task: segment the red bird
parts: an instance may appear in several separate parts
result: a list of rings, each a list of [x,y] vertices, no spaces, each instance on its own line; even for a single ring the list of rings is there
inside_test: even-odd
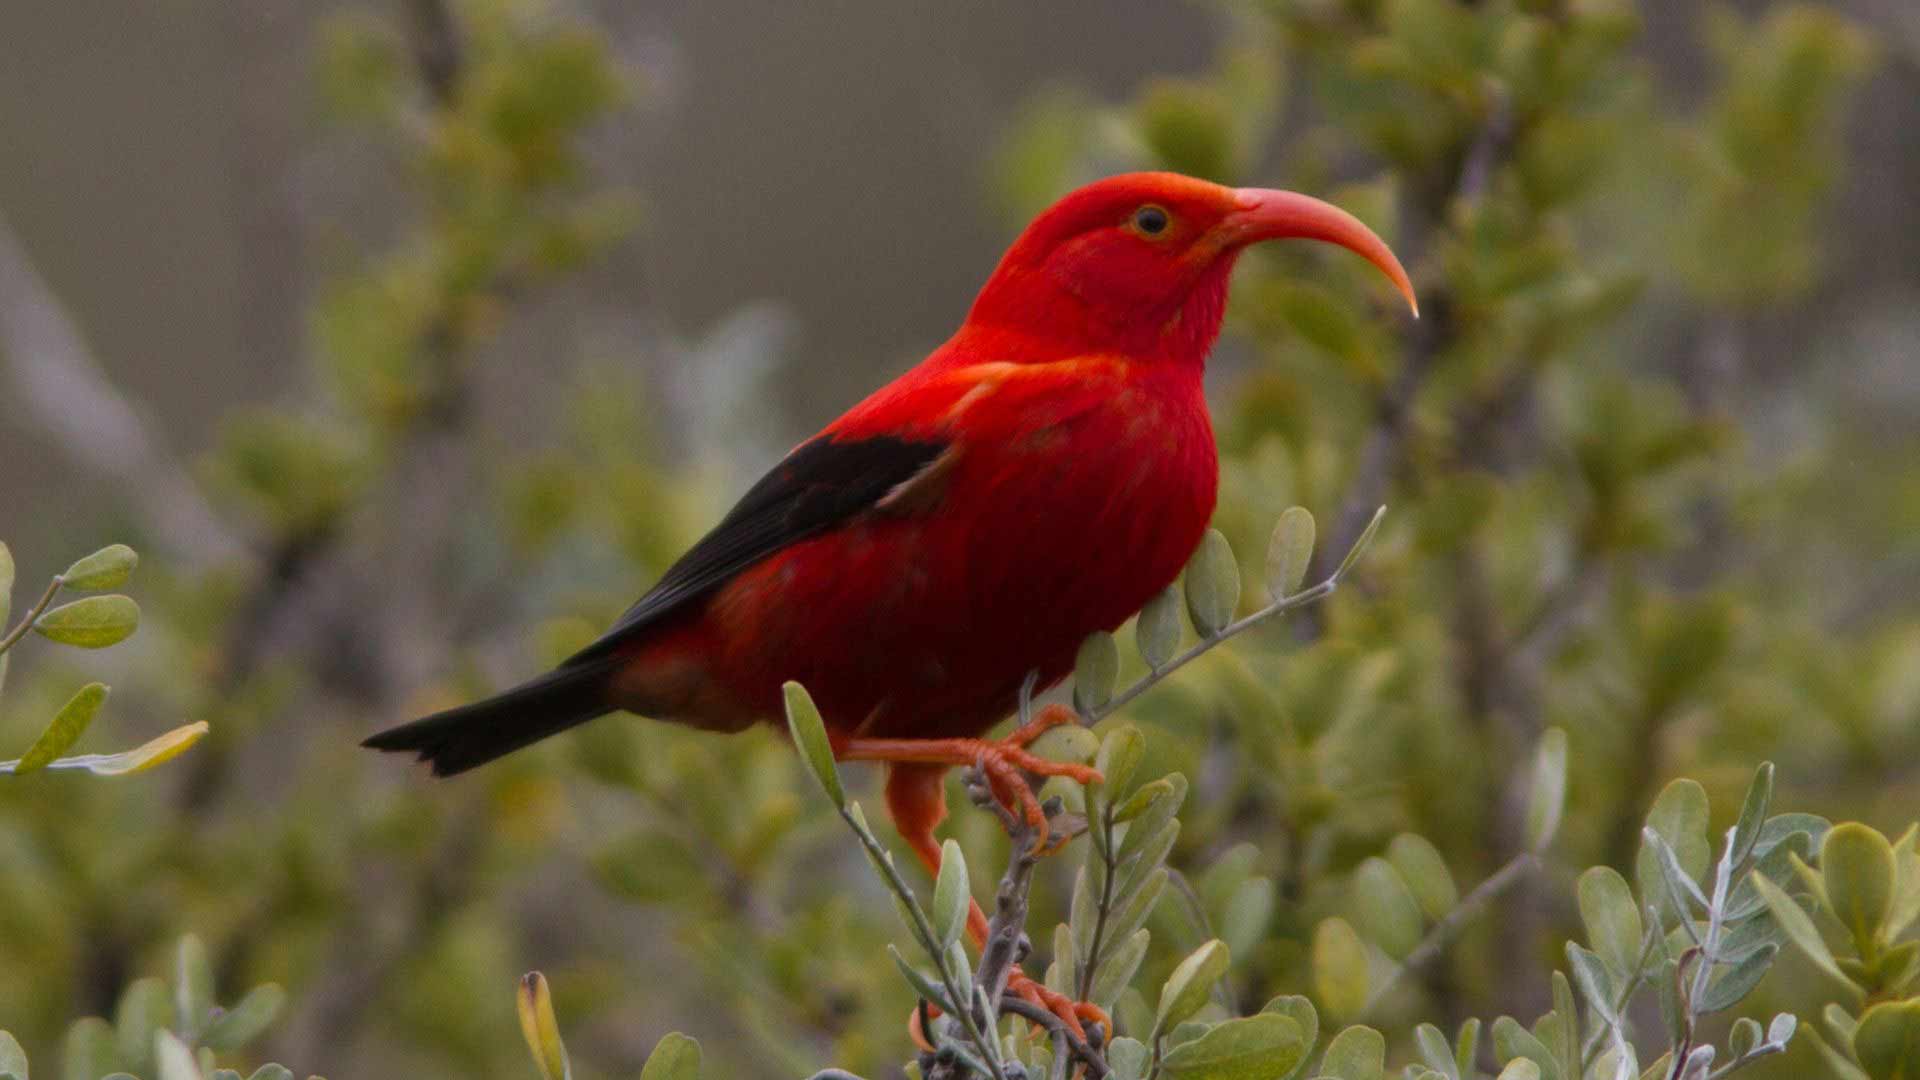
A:
[[[1013,710],[1030,671],[1047,687],[1066,676],[1086,635],[1117,627],[1176,578],[1203,535],[1216,504],[1218,462],[1201,380],[1222,322],[1231,268],[1250,243],[1298,237],[1341,244],[1375,264],[1413,305],[1409,277],[1381,239],[1347,212],[1299,193],[1223,186],[1171,173],[1116,175],[1071,193],[1033,221],[1002,259],[956,334],[915,367],[862,401],[783,458],[602,637],[552,671],[494,697],[375,734],[365,746],[417,753],[439,776],[457,774],[616,709],[724,732],[781,718],[783,682],[799,680],[818,702],[839,758],[890,762],[886,796],[896,827],[935,873],[946,769],[982,762],[1002,793],[1035,808],[1018,770],[1092,780],[1092,770],[1038,759],[1023,748],[1041,730],[1072,717],[1059,708],[998,743],[981,737]],[[1012,990],[1074,1019],[1074,1008],[1020,975]],[[976,904],[971,922],[977,940],[987,925]]]

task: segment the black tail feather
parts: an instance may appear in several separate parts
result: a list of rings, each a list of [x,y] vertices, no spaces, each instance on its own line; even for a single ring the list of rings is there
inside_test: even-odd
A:
[[[393,752],[412,752],[431,765],[434,775],[444,777],[462,773],[613,710],[607,699],[608,663],[590,664],[560,668],[485,700],[451,709],[382,731],[362,741],[364,747]]]

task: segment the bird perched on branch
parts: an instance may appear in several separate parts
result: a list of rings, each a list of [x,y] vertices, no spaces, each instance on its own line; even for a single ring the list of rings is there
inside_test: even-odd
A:
[[[1201,378],[1221,325],[1232,266],[1251,243],[1299,237],[1342,245],[1376,265],[1413,305],[1409,277],[1381,239],[1347,212],[1299,193],[1231,188],[1171,173],[1138,173],[1107,178],[1071,193],[1036,218],[1008,250],[952,339],[789,453],[600,638],[556,668],[494,697],[380,732],[366,746],[415,753],[443,777],[467,770],[616,709],[723,732],[781,718],[783,682],[798,680],[819,704],[838,758],[888,762],[887,803],[898,828],[930,870],[939,870],[944,773],[954,765],[979,765],[1003,800],[1031,816],[1040,812],[1023,773],[1097,780],[1090,768],[1040,759],[1025,748],[1043,730],[1073,718],[1059,706],[999,742],[983,736],[1014,709],[1030,671],[1044,687],[1065,677],[1085,636],[1117,627],[1176,578],[1203,536],[1215,506],[1218,464]],[[1059,1013],[1075,1028],[1092,1011],[1018,976],[1008,989]],[[988,924],[976,904],[969,923],[977,942]]]

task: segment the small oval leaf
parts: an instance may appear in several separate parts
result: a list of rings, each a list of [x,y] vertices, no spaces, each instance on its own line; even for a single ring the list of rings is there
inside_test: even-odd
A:
[[[1180,1045],[1165,1056],[1161,1064],[1163,1074],[1180,1080],[1268,1080],[1286,1075],[1299,1064],[1309,1050],[1298,1023],[1278,1013],[1263,1013],[1251,1017],[1229,1020],[1210,1028],[1198,1038]]]
[[[1293,506],[1282,513],[1272,534],[1267,555],[1267,585],[1271,599],[1278,601],[1299,591],[1311,561],[1315,540],[1316,525],[1312,514],[1303,507]]]
[[[1083,640],[1077,654],[1074,669],[1074,698],[1076,709],[1083,715],[1089,715],[1095,710],[1107,704],[1113,697],[1119,673],[1119,655],[1117,643],[1112,635],[1104,631],[1097,631]]]
[[[1413,895],[1397,871],[1384,859],[1373,857],[1362,862],[1355,874],[1353,885],[1353,915],[1368,937],[1388,955],[1397,960],[1404,960],[1419,943],[1423,927],[1421,911]]]
[[[1323,1075],[1343,1080],[1383,1080],[1385,1064],[1385,1040],[1381,1033],[1369,1027],[1355,1024],[1346,1028],[1336,1035],[1326,1050],[1320,1068]]]
[[[640,1080],[698,1080],[702,1055],[700,1045],[695,1039],[678,1032],[671,1032],[661,1038],[648,1057],[641,1071]]]
[[[50,724],[29,748],[14,768],[15,773],[27,773],[41,769],[57,759],[80,738],[108,697],[109,687],[97,682],[83,686],[60,710]]]
[[[804,687],[799,682],[789,681],[782,686],[790,735],[816,781],[836,806],[845,808],[846,796],[835,766],[833,753],[820,712]]]
[[[1437,922],[1451,912],[1458,902],[1457,886],[1443,858],[1435,847],[1423,837],[1410,833],[1404,833],[1395,837],[1389,845],[1387,859],[1405,882],[1426,918]]]
[[[1625,879],[1610,867],[1596,866],[1584,872],[1578,880],[1576,890],[1579,909],[1587,930],[1588,942],[1616,979],[1625,980],[1635,972],[1643,941],[1644,927],[1638,906]]]
[[[1155,1033],[1163,1033],[1190,1017],[1205,1005],[1214,985],[1227,971],[1230,961],[1228,947],[1221,941],[1217,939],[1207,942],[1187,956],[1176,968],[1163,985],[1154,1026]]]
[[[120,587],[129,579],[138,564],[138,557],[134,549],[124,544],[113,544],[76,561],[60,576],[63,587],[81,591],[96,591]]]
[[[1154,597],[1142,608],[1136,621],[1136,644],[1143,660],[1153,669],[1159,669],[1171,660],[1180,642],[1181,628],[1179,617],[1180,598],[1177,590],[1170,586]]]
[[[255,987],[230,1009],[220,1014],[208,1027],[200,1043],[220,1053],[241,1048],[259,1036],[277,1018],[285,1003],[286,994],[278,984],[268,983]]]
[[[1566,791],[1568,742],[1565,732],[1558,728],[1550,728],[1543,733],[1536,753],[1526,816],[1526,837],[1529,850],[1541,853],[1551,841],[1557,832],[1564,807]]]
[[[1336,1017],[1356,1015],[1365,1004],[1369,988],[1368,957],[1364,943],[1350,924],[1337,916],[1323,920],[1317,927],[1311,945],[1313,981],[1325,1009]]]
[[[1873,947],[1892,904],[1896,871],[1894,852],[1886,837],[1871,827],[1854,821],[1834,826],[1827,834],[1820,850],[1820,871],[1824,879],[1826,897],[1836,918],[1847,928],[1864,953]]]
[[[932,913],[935,931],[943,949],[955,943],[966,925],[971,896],[967,865],[958,843],[950,838],[943,842],[940,868],[936,878]]]
[[[140,612],[137,604],[127,596],[114,594],[109,596],[90,597],[57,607],[40,616],[34,623],[34,631],[51,640],[71,646],[94,649],[107,647],[126,639],[137,630]]]
[[[1240,586],[1239,568],[1230,546],[1224,535],[1215,529],[1209,529],[1185,570],[1185,586],[1188,611],[1197,631],[1204,637],[1215,636],[1230,623],[1238,603]]]

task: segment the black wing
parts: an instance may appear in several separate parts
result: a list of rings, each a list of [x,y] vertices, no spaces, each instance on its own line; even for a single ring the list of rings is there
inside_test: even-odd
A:
[[[944,442],[875,437],[841,441],[822,435],[796,448],[754,485],[716,527],[690,549],[606,633],[564,663],[565,668],[600,658],[690,601],[703,596],[761,560],[794,543],[826,531],[874,507],[935,464],[949,447]]]

